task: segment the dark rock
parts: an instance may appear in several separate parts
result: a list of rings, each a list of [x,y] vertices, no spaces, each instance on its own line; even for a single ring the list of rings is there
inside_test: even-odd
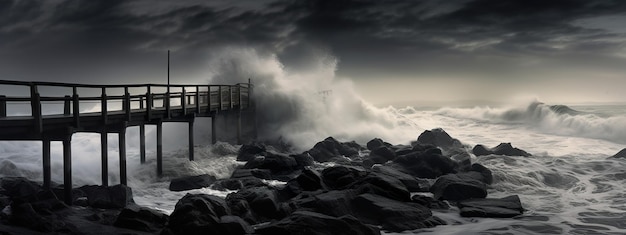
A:
[[[488,198],[483,198],[479,199],[477,198],[460,201],[457,204],[460,209],[460,215],[464,217],[477,217],[500,218],[508,218],[520,215],[522,214],[524,210],[522,206],[519,198],[516,194],[512,196],[510,196],[498,199]]]
[[[417,151],[409,154],[396,157],[391,165],[395,168],[411,175],[421,178],[436,178],[442,175],[450,173],[456,173],[457,163],[448,157],[441,155],[441,150],[432,148],[421,151]]]
[[[216,177],[208,174],[202,174],[204,175],[189,176],[172,179],[169,186],[169,191],[184,191],[194,189],[198,189],[210,186],[212,184],[216,181]]]
[[[489,185],[493,183],[493,176],[491,170],[480,164],[476,163],[471,165],[470,171],[472,171],[480,173],[482,175],[483,179],[482,181],[487,184],[489,184]]]
[[[456,201],[474,198],[484,198],[487,196],[486,185],[480,179],[476,179],[476,175],[465,173],[461,173],[457,174],[450,174],[439,177],[431,187],[430,191],[434,194],[434,198],[438,200],[449,200]],[[480,174],[476,173],[479,177],[483,177]]]
[[[256,229],[255,233],[261,235],[265,234],[270,235],[284,235],[297,234],[318,235],[341,234],[348,235],[348,234],[371,235],[380,234],[380,231],[374,227],[366,225],[351,216],[334,217],[313,212],[307,211],[296,211],[288,217],[276,222],[261,226]]]
[[[12,201],[16,203],[29,202],[38,201],[37,194],[43,188],[36,183],[31,181],[30,181],[25,178],[21,177],[6,177],[0,179],[0,187],[4,190],[3,194],[9,197]]]
[[[353,214],[353,211],[351,202],[355,198],[357,194],[352,190],[333,190],[324,193],[318,194],[313,196],[314,200],[311,200],[309,204],[304,203],[303,202],[301,206],[309,208],[317,212],[337,217],[347,215]]]
[[[114,226],[119,227],[135,230],[149,232],[155,232],[159,231],[164,228],[165,225],[168,220],[168,216],[164,214],[151,209],[150,208],[140,207],[136,205],[132,205],[123,209],[119,214],[114,222]]]
[[[395,159],[396,155],[394,151],[393,151],[389,148],[385,146],[381,146],[373,150],[370,154],[370,158],[374,163],[381,164],[391,160]]]
[[[240,169],[235,169],[231,175],[232,180],[233,179],[237,179],[242,178],[255,177],[260,179],[264,179],[271,180],[272,176],[270,170],[266,169],[244,169],[238,168]]]
[[[414,151],[412,146],[394,146],[394,151],[396,156],[398,156],[413,153],[411,152],[415,152]]]
[[[96,208],[108,209],[117,208],[121,209],[129,205],[134,204],[132,192],[131,188],[127,186],[119,184],[120,185],[109,186],[111,187],[91,185],[85,186],[78,188],[80,191],[84,192],[88,199],[89,206]]]
[[[431,227],[423,222],[431,218],[432,212],[427,208],[418,204],[410,203],[405,203],[397,201],[384,197],[372,194],[363,194],[358,196],[352,201],[357,214],[357,217],[366,223],[375,224],[380,224],[384,230],[395,232]]]
[[[254,233],[254,230],[251,225],[241,218],[237,216],[222,216],[220,219],[219,223],[222,228],[222,231],[224,231],[224,234],[235,235],[239,235],[250,234]]]
[[[42,232],[52,232],[58,230],[64,225],[59,221],[52,220],[38,214],[34,209],[30,203],[21,203],[17,204],[13,203],[11,207],[11,215],[9,219],[10,223],[16,225],[27,228]]]
[[[322,172],[322,178],[325,185],[332,189],[343,189],[354,182],[367,174],[365,171],[358,169],[354,167],[344,166],[335,166],[324,169]]]
[[[336,140],[332,137],[329,137],[324,140],[315,144],[313,148],[306,152],[312,156],[315,161],[320,162],[325,162],[330,161],[334,159],[345,157],[353,157],[358,156],[359,149],[359,145],[355,143],[341,143]]]
[[[249,160],[243,167],[245,169],[265,169],[269,170],[273,174],[287,174],[291,173],[299,167],[295,159],[289,156],[281,154],[267,152],[265,156],[258,156],[253,159]]]
[[[226,202],[222,199],[216,196],[201,194],[187,194],[177,202],[175,209],[170,216],[168,223],[162,234],[223,234],[222,228],[219,222],[222,216],[230,215],[230,209],[226,206]]]
[[[614,155],[608,158],[626,158],[626,148],[623,149]]]
[[[307,153],[303,153],[301,154],[291,155],[291,157],[295,159],[296,163],[297,163],[298,169],[303,169],[308,166],[313,166],[314,164],[314,160],[312,156]]]
[[[238,152],[237,159],[237,161],[248,161],[256,157],[257,156],[261,155],[266,151],[266,147],[264,145],[257,143],[254,143],[250,144],[246,144],[242,145]]]
[[[471,157],[469,153],[467,151],[463,150],[455,150],[448,153],[450,154],[450,158],[457,163],[457,169],[462,172],[465,171],[469,171],[471,168],[472,163],[471,162]]]
[[[212,186],[212,189],[224,191],[227,190],[238,190],[244,187],[243,183],[238,179],[225,179],[223,180],[219,180],[215,182]]]
[[[243,218],[256,218],[262,221],[266,221],[270,219],[276,219],[284,217],[284,213],[280,209],[278,194],[275,190],[264,187],[258,187],[254,188],[245,188],[237,192],[227,195],[226,201],[233,211],[233,215],[239,216]],[[245,210],[250,210],[251,214],[248,215]],[[241,202],[245,200],[245,203]]]
[[[369,193],[374,194],[392,199],[399,201],[410,201],[410,194],[405,185],[399,180],[393,177],[378,173],[372,172],[367,175],[357,180],[355,184],[350,187],[359,193]]]
[[[431,197],[426,196],[417,194],[418,195],[413,195],[411,199],[412,201],[413,202],[419,204],[428,208],[433,209],[445,210],[450,208],[449,204],[444,201],[436,200]]]
[[[388,166],[378,165],[380,166],[375,166],[371,169],[375,172],[389,176],[399,180],[405,185],[408,191],[413,192],[427,192],[429,189],[429,185],[428,187],[424,186],[413,176],[402,172],[392,167]]]
[[[510,156],[522,156],[527,157],[532,155],[521,149],[512,147],[513,146],[509,143],[502,143],[497,146],[493,148],[488,148],[482,145],[477,145],[473,148],[472,153],[477,156],[490,155],[490,154]]]
[[[381,147],[386,146],[384,147],[389,147],[392,145],[388,143],[383,141],[383,140],[379,138],[375,138],[367,142],[366,146],[368,150],[373,150],[378,148]]]
[[[306,191],[313,191],[321,189],[325,188],[324,187],[322,181],[321,176],[317,171],[309,167],[304,169],[300,175],[296,178],[296,180],[301,188]]]
[[[445,149],[458,148],[462,148],[462,143],[458,140],[453,138],[441,128],[438,128],[424,131],[418,138],[417,141],[422,144],[429,144]]]

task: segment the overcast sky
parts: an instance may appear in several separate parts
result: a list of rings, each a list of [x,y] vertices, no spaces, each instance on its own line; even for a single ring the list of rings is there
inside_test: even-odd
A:
[[[408,101],[503,100],[518,96],[536,96],[547,102],[574,103],[596,101],[626,101],[626,0],[464,0],[442,1],[436,0],[394,1],[365,0],[241,1],[97,0],[0,0],[0,80],[31,80],[106,84],[117,83],[159,83],[165,81],[166,50],[172,50],[172,80],[188,83],[206,82],[210,74],[207,70],[208,63],[218,50],[225,48],[253,48],[261,55],[276,55],[286,69],[296,71],[304,68],[323,53],[338,59],[337,78],[350,79],[364,98],[378,104]]]

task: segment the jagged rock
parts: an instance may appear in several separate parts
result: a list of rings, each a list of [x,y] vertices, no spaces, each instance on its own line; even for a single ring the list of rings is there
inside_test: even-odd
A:
[[[302,204],[298,206],[309,208],[317,212],[332,216],[341,216],[354,214],[352,207],[352,201],[357,195],[354,190],[333,190],[327,192],[321,193],[313,196],[311,200],[303,200],[296,202]]]
[[[608,158],[619,158],[626,159],[626,148],[623,149],[614,155]]]
[[[250,234],[254,233],[254,230],[251,225],[241,218],[237,216],[222,216],[220,219],[219,223],[222,228],[222,230],[224,234],[235,235],[241,235]]]
[[[255,177],[260,179],[264,179],[271,180],[272,176],[270,170],[266,169],[244,169],[238,168],[240,169],[235,169],[231,175],[232,180],[233,179],[238,179],[242,178]]]
[[[363,194],[358,196],[352,201],[357,214],[357,217],[366,223],[375,224],[380,224],[384,230],[388,230],[393,232],[397,232],[422,228],[431,227],[429,220],[432,216],[432,212],[427,208],[418,204],[401,202],[377,195],[373,194]]]
[[[38,201],[37,193],[42,190],[42,187],[36,183],[28,180],[22,177],[6,177],[0,179],[0,187],[4,190],[3,194],[9,197],[12,201],[16,203]]]
[[[133,199],[132,190],[130,187],[124,185],[118,184],[119,185],[109,186],[110,187],[102,186],[90,185],[77,188],[81,191],[84,192],[88,199],[89,206],[96,208],[108,209],[115,208],[123,208],[134,203]]]
[[[458,140],[453,138],[441,128],[434,129],[425,131],[418,137],[417,142],[423,144],[429,144],[445,149],[458,148],[462,148],[462,143]]]
[[[324,140],[315,144],[313,148],[306,152],[312,156],[315,161],[320,162],[325,162],[329,161],[333,159],[341,158],[342,156],[349,157],[353,157],[358,156],[359,149],[357,148],[358,144],[342,143],[339,142],[332,137],[329,137]]]
[[[172,179],[169,186],[169,191],[184,191],[194,189],[198,189],[210,186],[212,184],[216,181],[216,177],[208,174],[202,174],[204,175],[189,176]]]
[[[381,233],[378,229],[364,224],[355,218],[351,216],[334,217],[313,212],[307,211],[296,211],[290,215],[290,216],[279,221],[258,227],[255,232],[256,234],[279,235],[301,234],[314,235],[343,234],[376,235]]]
[[[532,155],[521,149],[512,147],[513,146],[509,143],[502,143],[497,146],[493,148],[488,148],[482,145],[477,145],[472,149],[472,153],[477,156],[490,155],[490,154],[510,156],[522,156],[527,157]]]
[[[427,192],[429,189],[429,185],[428,187],[424,186],[413,176],[402,172],[392,167],[388,166],[379,165],[372,168],[373,171],[382,174],[395,178],[401,181],[406,187],[410,192]]]
[[[385,146],[381,146],[371,151],[369,158],[376,164],[381,164],[391,160],[395,159],[396,155],[394,151],[393,151],[389,148]]]
[[[342,189],[353,183],[358,179],[366,175],[365,171],[358,169],[354,167],[344,166],[336,166],[327,168],[322,171],[322,177],[323,181],[329,188],[334,189]]]
[[[463,150],[452,151],[450,154],[450,158],[457,163],[457,169],[462,172],[465,171],[469,171],[471,168],[472,163],[471,162],[471,157],[469,153],[467,151]]]
[[[245,169],[265,169],[269,170],[273,174],[287,174],[291,173],[299,167],[295,159],[289,156],[281,154],[271,153],[267,152],[265,156],[258,156],[253,159],[249,160],[243,167]]]
[[[488,198],[483,198],[479,199],[477,198],[460,201],[457,204],[460,209],[460,215],[464,217],[477,217],[500,218],[508,218],[516,216],[522,214],[524,210],[522,206],[519,198],[516,194],[512,196],[510,196],[498,199]]]
[[[303,169],[308,166],[313,166],[314,164],[314,160],[312,156],[307,153],[303,153],[301,154],[291,155],[292,158],[295,159],[296,163],[297,163],[298,169]]]
[[[378,173],[372,172],[357,180],[350,188],[353,189],[359,193],[369,193],[374,194],[392,199],[399,201],[410,201],[410,194],[405,185],[399,180],[393,177]]]
[[[168,216],[160,212],[158,212],[149,208],[137,206],[138,205],[132,205],[128,206],[121,211],[114,222],[114,226],[119,227],[135,230],[149,232],[157,232],[164,228],[165,225],[168,220]]]
[[[216,196],[201,194],[187,194],[177,202],[174,210],[170,216],[168,224],[161,234],[224,234],[221,226],[219,222],[222,216],[230,215],[230,209],[226,206],[226,202],[222,199]]]
[[[368,150],[373,150],[378,148],[381,147],[386,146],[384,147],[389,147],[392,145],[388,143],[383,141],[383,140],[379,138],[375,138],[367,142],[366,146]]]
[[[11,215],[9,219],[10,223],[12,224],[31,229],[41,232],[53,232],[61,228],[65,225],[60,221],[56,220],[52,220],[37,213],[30,203],[21,203],[17,204],[13,203],[11,209]]]
[[[212,186],[212,189],[224,191],[227,190],[238,190],[244,187],[243,183],[238,179],[225,179],[223,180],[219,180],[215,182]]]
[[[436,178],[442,175],[450,173],[456,173],[457,163],[448,157],[441,155],[441,150],[434,148],[426,148],[425,150],[412,152],[412,153],[396,157],[390,165],[391,166],[401,171],[420,178]]]
[[[417,194],[411,197],[412,202],[416,203],[431,209],[440,209],[440,210],[444,209],[448,209],[451,207],[444,201],[432,199],[434,198]]]
[[[438,200],[447,200],[456,201],[474,198],[484,198],[487,196],[486,185],[481,181],[482,175],[474,171],[475,174],[467,173],[451,174],[440,176],[431,187],[430,191],[434,194],[434,198]],[[476,180],[476,175],[481,178],[477,179]]]
[[[480,173],[483,178],[482,181],[487,184],[489,184],[489,185],[493,183],[493,176],[491,170],[480,164],[476,163],[471,165],[470,171],[472,171]]]
[[[313,191],[321,189],[325,188],[324,187],[322,181],[321,175],[315,170],[311,168],[305,168],[302,172],[297,178],[296,176],[296,180],[301,188],[306,191]]]
[[[413,147],[411,146],[402,146],[398,145],[400,146],[393,146],[392,148],[394,151],[396,156],[404,155],[409,154],[413,152],[414,152]]]
[[[241,217],[245,219],[246,217],[258,219],[261,221],[267,221],[270,219],[278,219],[286,216],[279,205],[278,194],[275,190],[264,187],[256,187],[254,188],[245,188],[235,193],[231,193],[226,197],[226,201],[233,210],[233,214]],[[245,210],[249,210],[253,213],[248,216]],[[242,200],[246,203],[241,202]]]
[[[237,161],[248,161],[255,158],[257,156],[261,155],[266,151],[266,147],[264,145],[257,143],[251,143],[253,144],[248,144],[242,145],[238,152],[237,159]]]

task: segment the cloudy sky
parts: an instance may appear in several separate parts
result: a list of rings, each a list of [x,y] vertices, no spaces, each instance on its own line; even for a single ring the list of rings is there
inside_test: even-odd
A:
[[[417,0],[413,1],[343,0],[262,1],[252,0],[233,1],[103,0],[0,0],[0,80],[31,80],[106,84],[115,83],[157,83],[165,81],[166,50],[172,50],[172,76],[175,81],[197,83],[209,80],[208,62],[223,48],[251,48],[261,55],[275,55],[288,71],[303,70],[320,56],[332,56],[338,60],[336,74],[339,79],[350,79],[362,97],[377,104],[411,101],[504,100],[514,97],[536,96],[547,102],[573,103],[586,102],[626,102],[626,1],[614,0]]]

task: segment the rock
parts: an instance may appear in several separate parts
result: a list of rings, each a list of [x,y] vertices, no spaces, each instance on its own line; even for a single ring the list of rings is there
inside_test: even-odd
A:
[[[499,218],[508,218],[516,216],[522,214],[524,210],[522,206],[519,198],[516,194],[512,196],[510,196],[498,199],[488,198],[483,198],[479,199],[477,198],[464,200],[457,203],[457,205],[460,209],[460,215],[464,217],[476,217]]]
[[[371,151],[369,158],[376,164],[381,164],[391,160],[395,159],[396,155],[394,151],[393,151],[389,148],[385,146],[381,146]]]
[[[402,172],[392,167],[388,166],[379,165],[372,168],[373,172],[375,172],[389,176],[399,180],[405,185],[408,191],[413,192],[428,192],[429,187],[424,186],[413,176]]]
[[[483,182],[489,185],[493,183],[493,176],[491,170],[487,168],[480,164],[476,163],[471,165],[470,171],[472,171],[480,173],[483,178],[482,179]]]
[[[273,174],[289,174],[298,169],[298,165],[295,159],[289,156],[281,154],[271,153],[267,152],[265,156],[258,156],[253,159],[249,160],[243,167],[243,169],[265,169],[269,170]]]
[[[170,216],[168,224],[161,234],[224,234],[221,226],[219,223],[222,216],[230,215],[230,210],[223,199],[215,196],[202,194],[187,194],[177,202],[174,210]]]
[[[469,171],[471,168],[472,163],[471,162],[471,158],[470,154],[466,151],[464,150],[460,150],[462,151],[455,150],[450,153],[450,158],[457,163],[457,169],[462,172],[465,171]]]
[[[296,180],[301,188],[306,191],[313,191],[325,188],[322,182],[321,175],[315,170],[309,167],[306,167],[298,177],[296,177]]]
[[[462,148],[462,143],[458,140],[453,138],[441,128],[435,128],[437,129],[428,130],[424,131],[417,139],[418,143],[425,144],[430,144],[439,147],[443,149]]]
[[[244,187],[243,183],[238,179],[225,179],[223,180],[219,180],[217,181],[212,185],[212,189],[223,191],[228,190],[238,190]]]
[[[136,205],[128,206],[121,211],[114,222],[114,226],[119,227],[135,230],[149,232],[157,232],[164,228],[165,225],[168,220],[168,216],[160,212],[158,212],[149,208],[141,207]]]
[[[358,196],[352,201],[357,214],[357,217],[366,223],[375,224],[380,224],[384,230],[395,232],[398,232],[406,230],[412,230],[421,228],[432,227],[427,223],[423,223],[432,217],[432,212],[427,208],[418,204],[400,202],[384,197],[372,194],[363,194]]]
[[[222,228],[222,230],[224,234],[235,235],[239,235],[250,234],[254,233],[254,230],[251,225],[238,216],[222,216],[220,219],[219,223]]]
[[[9,197],[12,201],[16,203],[29,202],[38,201],[37,194],[43,188],[36,183],[31,181],[30,181],[25,178],[21,177],[6,177],[0,179],[0,187],[4,190],[3,194]]]
[[[358,169],[354,167],[344,166],[334,166],[324,169],[322,172],[322,178],[325,185],[332,189],[343,189],[353,183],[358,179],[366,175],[365,171]]]
[[[476,179],[477,176],[466,173],[461,173],[457,174],[451,174],[440,176],[431,187],[430,191],[434,194],[434,198],[438,200],[445,200],[458,201],[473,198],[484,198],[487,196],[486,185],[480,179]],[[479,177],[483,177],[481,175],[477,173]]]
[[[416,203],[431,209],[436,209],[443,210],[448,209],[451,207],[444,201],[436,200],[431,197],[426,196],[417,194],[411,197],[412,202]]]
[[[58,221],[51,220],[38,214],[34,209],[30,203],[23,203],[17,204],[13,203],[11,207],[11,215],[8,221],[12,224],[24,227],[35,230],[41,232],[51,232],[55,231],[64,225]]]
[[[330,161],[336,158],[347,157],[353,157],[358,156],[359,149],[357,148],[358,144],[345,143],[341,143],[336,140],[332,137],[329,137],[324,140],[315,144],[313,148],[306,152],[312,156],[315,161],[320,162],[325,162]]]
[[[522,156],[527,157],[532,155],[521,149],[512,147],[513,146],[509,143],[502,143],[497,146],[493,148],[488,148],[482,145],[477,145],[473,148],[472,153],[477,156],[490,155],[490,154],[510,156]]]
[[[626,148],[623,149],[614,155],[608,158],[622,158],[622,159],[626,158]]]
[[[415,152],[414,151],[412,146],[393,146],[394,151],[396,156],[398,156],[413,153],[411,152]]]
[[[189,176],[172,179],[169,186],[169,191],[184,191],[194,189],[198,189],[210,186],[212,184],[216,181],[216,177],[208,174],[202,174],[204,175]]]
[[[380,234],[380,231],[374,227],[366,225],[351,216],[335,217],[308,211],[296,211],[288,217],[276,222],[261,226],[256,229],[255,234],[280,235],[298,234],[317,235],[342,234],[348,234],[371,235]]]
[[[359,193],[369,193],[374,194],[392,199],[399,201],[410,201],[410,194],[405,185],[399,180],[393,177],[378,173],[372,172],[363,177],[357,180],[350,188],[354,190]]]
[[[231,175],[231,179],[236,179],[252,177],[263,179],[271,180],[272,176],[270,170],[266,169],[245,169],[237,168],[239,169],[235,169]]]
[[[368,150],[373,150],[378,148],[381,147],[386,146],[384,147],[389,147],[392,145],[388,143],[383,141],[383,140],[379,138],[375,138],[367,142],[366,146]]]
[[[121,209],[129,205],[134,204],[132,190],[130,187],[124,185],[118,184],[110,187],[102,186],[91,185],[85,186],[78,188],[80,191],[84,192],[88,199],[89,206],[96,208],[108,209],[117,208]]]
[[[261,221],[267,221],[270,219],[278,219],[284,217],[284,213],[280,211],[280,207],[278,198],[278,194],[275,190],[264,187],[258,187],[254,188],[245,188],[235,193],[231,193],[226,197],[226,201],[231,208],[232,208],[233,214],[244,218],[248,217],[258,219]],[[247,211],[243,210],[249,210],[253,214],[247,215]],[[242,200],[246,203],[241,202]]]
[[[441,150],[434,148],[430,148],[423,151],[417,151],[409,154],[396,157],[393,161],[392,167],[409,174],[421,178],[436,178],[442,175],[450,173],[456,173],[457,163],[445,156],[441,155]]]
[[[255,158],[257,156],[261,155],[266,151],[266,147],[264,145],[257,143],[254,143],[250,144],[246,144],[242,145],[238,152],[237,159],[237,161],[248,161]]]
[[[312,156],[307,153],[303,153],[301,154],[291,155],[292,158],[295,159],[296,163],[297,163],[298,169],[303,169],[308,166],[313,166],[314,164],[314,160]]]
[[[317,212],[332,216],[338,216],[350,215],[354,214],[352,207],[352,200],[358,195],[352,190],[332,190],[327,192],[321,193],[313,196],[313,200],[311,200],[307,203],[298,202],[303,204],[299,206],[301,206],[309,208]]]

